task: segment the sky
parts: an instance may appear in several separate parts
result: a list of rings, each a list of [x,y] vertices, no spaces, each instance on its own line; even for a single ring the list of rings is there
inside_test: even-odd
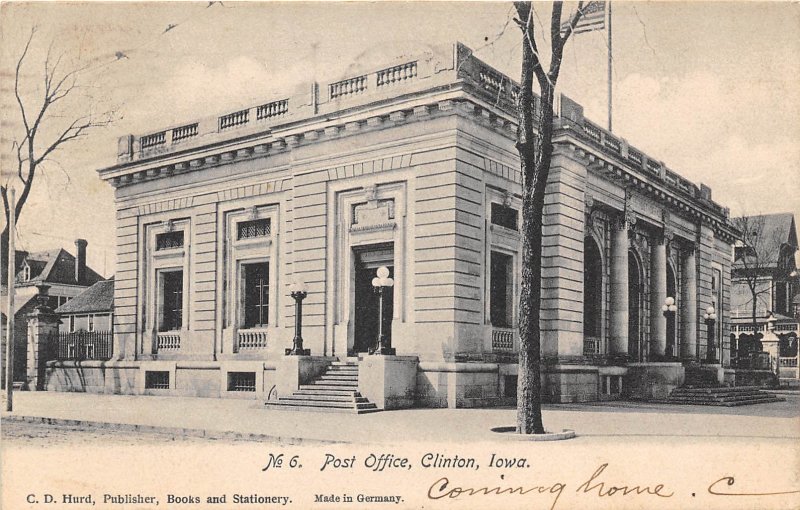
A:
[[[114,189],[97,177],[97,170],[115,163],[118,136],[141,134],[268,100],[304,81],[348,76],[353,66],[384,61],[431,44],[464,43],[481,59],[516,79],[519,74],[521,37],[511,18],[513,8],[508,2],[364,3],[87,3],[0,3],[0,168],[5,183],[16,166],[10,147],[21,126],[13,93],[13,70],[33,26],[37,28],[22,71],[21,96],[31,105],[40,93],[46,56],[62,55],[61,69],[83,68],[76,88],[49,120],[43,138],[75,115],[112,113],[113,122],[64,147],[41,171],[18,225],[17,248],[39,250],[62,246],[74,254],[74,238],[87,238],[89,264],[107,277],[114,273]],[[800,4],[785,2],[613,2],[613,132],[688,179],[711,186],[714,200],[730,208],[733,215],[790,211],[800,218]],[[607,32],[598,31],[576,35],[566,46],[559,90],[584,105],[586,117],[606,126]],[[550,4],[536,3],[537,27],[549,26]],[[566,2],[565,16],[577,3]]]

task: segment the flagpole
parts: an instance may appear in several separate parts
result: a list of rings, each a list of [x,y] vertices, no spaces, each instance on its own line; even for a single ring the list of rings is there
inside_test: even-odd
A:
[[[607,67],[608,81],[608,131],[613,133],[612,124],[612,50],[612,10],[611,1],[607,1],[608,9],[608,42],[607,46],[608,52],[608,63]]]

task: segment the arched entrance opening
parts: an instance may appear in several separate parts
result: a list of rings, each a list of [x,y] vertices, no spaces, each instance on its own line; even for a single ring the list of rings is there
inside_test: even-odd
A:
[[[628,326],[629,340],[628,352],[632,359],[642,361],[644,358],[644,353],[642,348],[641,333],[642,329],[641,324],[642,312],[641,314],[642,298],[642,281],[641,266],[634,252],[630,250],[628,258],[628,318],[629,322]]]
[[[678,351],[677,340],[677,327],[676,329],[677,316],[677,312],[668,312],[666,315],[666,353],[674,357]],[[671,264],[667,263],[667,267],[666,284],[667,296],[673,298],[678,309],[681,303],[678,303],[677,288],[675,273]]]
[[[595,240],[591,237],[586,237],[584,244],[584,311],[583,315],[584,343],[584,354],[598,354],[600,350],[600,341],[602,334],[602,278],[603,270],[601,252]]]

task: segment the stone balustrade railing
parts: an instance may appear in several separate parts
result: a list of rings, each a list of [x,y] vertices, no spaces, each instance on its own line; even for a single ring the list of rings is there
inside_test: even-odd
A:
[[[181,337],[180,333],[172,332],[157,332],[157,341],[156,343],[157,351],[168,350],[176,350],[180,349],[181,341]]]
[[[585,337],[583,351],[584,355],[595,355],[600,353],[600,339],[595,337]]]
[[[187,125],[178,127],[172,130],[172,142],[175,143],[197,136],[198,132],[198,123],[195,123]]]
[[[346,79],[329,85],[329,95],[331,99],[363,93],[367,88],[367,75],[363,75],[357,77]]]
[[[219,127],[220,131],[244,125],[249,122],[249,109],[248,109],[238,111],[219,117]]]
[[[288,99],[282,99],[284,100],[275,101],[256,107],[256,120],[262,120],[275,118],[286,114],[288,111]]]
[[[181,148],[215,142],[234,136],[242,136],[269,129],[273,126],[340,110],[342,100],[349,106],[389,98],[394,94],[426,90],[430,87],[463,83],[512,117],[516,115],[516,103],[520,93],[520,86],[509,77],[474,57],[470,49],[457,43],[449,52],[432,51],[425,59],[416,59],[381,68],[377,71],[350,77],[326,84],[311,83],[299,86],[295,95],[192,123],[136,137],[131,135],[120,139],[118,157],[122,163],[167,153],[180,142]],[[710,189],[707,195],[697,186],[668,169],[659,161],[646,155],[623,140],[585,118],[582,106],[560,95],[555,106],[559,116],[577,125],[577,130],[601,150],[616,155],[645,174],[661,180],[667,186],[702,200],[706,206],[726,218],[729,211],[710,200]],[[534,114],[537,118],[541,113],[541,99],[534,93]]]
[[[376,85],[379,87],[390,85],[412,79],[417,76],[417,61],[413,61],[381,70],[376,73]]]
[[[492,331],[492,351],[512,351],[514,348],[514,330],[505,328],[494,328]]]
[[[160,132],[147,135],[141,137],[140,141],[140,145],[143,150],[153,147],[166,144],[166,131],[162,131]]]
[[[251,330],[238,330],[237,335],[237,344],[239,350],[258,349],[262,349],[267,347],[268,337],[267,330],[263,329],[253,329]]]

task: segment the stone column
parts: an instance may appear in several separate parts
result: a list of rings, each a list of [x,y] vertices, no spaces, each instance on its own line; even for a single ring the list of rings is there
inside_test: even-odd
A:
[[[666,239],[663,235],[658,237],[652,245],[651,256],[650,305],[651,311],[650,344],[650,358],[654,359],[665,356],[666,344],[666,318],[662,310],[667,295],[666,276],[667,270]]]
[[[686,359],[696,357],[697,327],[698,318],[697,315],[698,310],[697,295],[697,270],[695,252],[695,248],[690,248],[683,261],[683,284],[681,315],[682,328],[681,333],[682,340],[680,356]]]
[[[47,305],[49,285],[38,285],[39,293],[36,297],[38,304],[34,312],[28,315],[27,361],[26,378],[28,389],[32,391],[40,391],[45,389],[45,363],[56,358],[57,338],[60,321],[58,316]]]
[[[610,303],[610,315],[611,321],[610,325],[609,354],[628,354],[628,348],[629,292],[628,285],[628,242],[627,223],[624,218],[619,218],[613,229],[612,235],[611,258]]]

